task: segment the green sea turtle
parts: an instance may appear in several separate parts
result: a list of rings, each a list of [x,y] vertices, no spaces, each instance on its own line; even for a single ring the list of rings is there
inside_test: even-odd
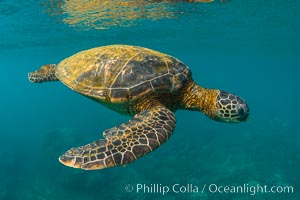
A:
[[[130,121],[104,131],[103,134],[104,138],[80,147],[72,148],[59,157],[59,161],[67,166],[89,170],[99,169],[128,164],[157,148],[168,140],[174,130],[176,122],[174,112],[179,109],[184,109],[196,111],[201,111],[214,120],[226,122],[239,122],[246,121],[249,115],[248,105],[240,97],[224,91],[213,89],[206,89],[198,85],[193,81],[190,69],[179,60],[171,56],[156,51],[141,47],[125,45],[109,45],[80,52],[60,62],[57,66],[53,64],[44,65],[33,73],[29,73],[28,77],[31,82],[38,83],[52,81],[60,81],[75,91],[96,101],[109,108],[122,114],[134,116]]]

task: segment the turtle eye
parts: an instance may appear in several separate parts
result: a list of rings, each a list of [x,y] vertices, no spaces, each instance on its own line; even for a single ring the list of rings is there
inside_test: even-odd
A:
[[[249,109],[245,101],[239,97],[230,93],[224,91],[220,91],[218,96],[217,97],[217,105],[216,105],[218,110],[217,115],[215,118],[217,121],[230,122],[242,122],[247,120],[249,116]]]

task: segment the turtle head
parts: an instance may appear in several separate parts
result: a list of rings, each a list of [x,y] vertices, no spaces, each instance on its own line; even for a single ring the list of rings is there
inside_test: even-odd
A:
[[[185,109],[201,111],[205,114],[210,118],[217,121],[231,123],[237,123],[247,121],[249,114],[249,109],[245,101],[241,98],[233,94],[221,90],[204,88],[192,82],[187,88],[184,93],[183,100],[183,106]]]
[[[225,122],[232,123],[236,123],[243,122],[247,120],[249,116],[249,109],[245,101],[241,98],[231,93],[219,90],[216,97],[216,109],[212,116],[209,116],[215,120]]]

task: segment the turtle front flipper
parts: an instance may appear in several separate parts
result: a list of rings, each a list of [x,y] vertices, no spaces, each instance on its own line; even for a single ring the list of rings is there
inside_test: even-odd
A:
[[[44,65],[39,69],[34,72],[30,73],[28,73],[28,78],[30,82],[37,83],[48,82],[53,81],[57,81],[58,79],[55,74],[56,69],[56,65],[54,64],[46,64],[48,65]]]
[[[134,116],[134,118],[127,122],[107,130],[103,133],[106,139],[98,140],[84,146],[73,148],[68,151],[63,155],[59,157],[59,161],[66,166],[88,170],[93,170],[117,166],[124,165],[132,162],[155,149],[168,140],[174,130],[176,122],[174,113],[163,106],[157,106],[144,111]]]

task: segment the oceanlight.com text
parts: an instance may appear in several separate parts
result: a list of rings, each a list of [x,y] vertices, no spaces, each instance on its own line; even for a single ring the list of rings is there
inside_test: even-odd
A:
[[[172,185],[154,184],[146,184],[139,183],[135,184],[128,184],[124,187],[126,192],[131,192],[147,194],[155,194],[166,195],[170,193],[179,193],[183,194],[200,193],[210,193],[215,194],[213,193],[226,194],[247,194],[253,196],[253,195],[266,193],[273,194],[290,194],[294,193],[294,187],[290,185],[278,186],[280,185],[273,186],[254,184],[231,185],[205,184],[201,185],[189,184],[180,184],[176,183]]]

